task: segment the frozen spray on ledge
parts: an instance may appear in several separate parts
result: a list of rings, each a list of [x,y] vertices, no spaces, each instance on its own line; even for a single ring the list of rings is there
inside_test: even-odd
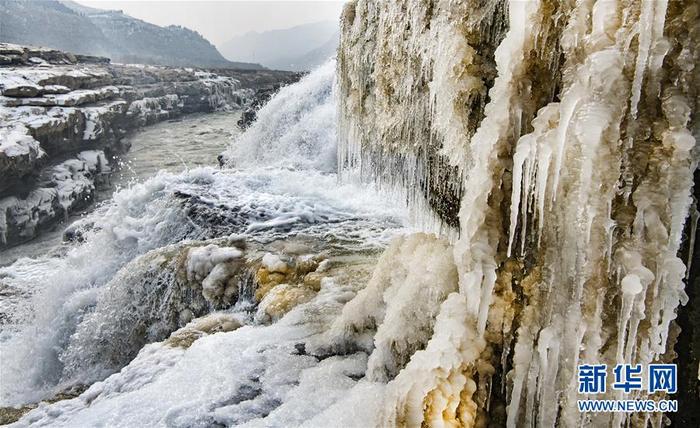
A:
[[[664,414],[581,414],[576,407],[576,368],[579,363],[642,364],[671,361],[679,329],[673,324],[678,306],[687,303],[684,260],[677,257],[692,200],[693,172],[697,166],[697,101],[700,22],[698,5],[693,2],[412,1],[399,3],[358,0],[345,7],[338,60],[340,115],[339,168],[360,166],[366,178],[407,188],[407,200],[426,216],[439,215],[444,226],[439,231],[451,241],[458,293],[433,295],[444,300],[432,328],[432,337],[389,382],[382,420],[386,424],[451,426],[499,422],[512,426],[620,426],[626,419],[660,425]],[[415,311],[409,318],[421,323],[420,317],[432,315]],[[607,398],[622,398],[612,390]],[[343,332],[341,317],[335,329]]]

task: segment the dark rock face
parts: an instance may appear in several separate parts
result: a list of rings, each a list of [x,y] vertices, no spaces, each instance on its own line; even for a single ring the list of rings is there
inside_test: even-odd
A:
[[[678,376],[678,392],[679,412],[668,415],[674,426],[700,426],[700,408],[697,404],[697,399],[700,395],[700,378],[692,375],[698,369],[700,360],[700,240],[696,233],[700,215],[698,211],[700,199],[700,169],[696,169],[694,175],[694,187],[693,191],[695,206],[686,222],[684,230],[684,243],[679,254],[680,258],[689,262],[685,291],[688,296],[688,303],[679,308],[676,321],[680,329],[684,340],[678,340],[674,350],[677,356],[678,373],[692,373],[691,376]]]
[[[237,124],[244,129],[253,123],[257,118],[257,112],[279,89],[283,85],[279,84],[268,85],[256,90],[251,103],[245,109],[242,113],[240,118]]]
[[[106,59],[72,54],[50,49],[34,48],[0,43],[0,56],[5,66],[0,66],[0,195],[0,247],[15,244],[32,238],[73,211],[81,208],[92,201],[98,177],[111,172],[109,164],[113,156],[128,149],[122,143],[122,138],[131,130],[190,113],[243,108],[253,105],[258,106],[283,84],[291,83],[299,78],[300,74],[287,72],[226,70],[222,73],[202,70],[138,65],[113,65]]]

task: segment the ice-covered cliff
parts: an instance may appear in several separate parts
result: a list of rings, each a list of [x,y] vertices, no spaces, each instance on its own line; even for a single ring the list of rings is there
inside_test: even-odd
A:
[[[679,336],[677,311],[695,292],[684,289],[697,220],[692,190],[697,163],[700,9],[695,1],[423,1],[389,2],[357,0],[344,8],[338,66],[340,111],[340,168],[361,167],[365,177],[403,189],[418,215],[451,240],[453,276],[431,285],[439,312],[412,310],[409,324],[434,325],[432,332],[406,348],[390,314],[407,303],[393,298],[367,322],[348,312],[337,331],[371,330],[377,326],[368,374],[390,379],[382,419],[384,424],[447,426],[489,423],[512,426],[620,426],[624,421],[661,423],[662,414],[589,414],[577,412],[576,366],[585,363],[646,363],[675,361],[674,344],[692,339]],[[681,365],[695,358],[684,376],[695,377],[698,360],[685,344]],[[374,358],[386,341],[393,344],[379,354],[385,367],[376,374]],[[623,397],[610,390],[603,398]],[[430,259],[411,261],[424,264],[428,270]]]
[[[399,2],[357,0],[345,7],[337,69],[329,63],[277,93],[221,158],[224,168],[161,174],[115,195],[114,200],[73,227],[79,238],[60,253],[0,268],[0,285],[11,298],[1,301],[3,367],[0,404],[0,416],[18,426],[375,426],[662,426],[666,418],[692,427],[697,411],[698,294],[698,262],[692,263],[698,214],[693,200],[693,173],[697,178],[699,9],[693,2],[595,2],[411,0]],[[578,413],[577,365],[673,362],[679,363],[679,413]],[[417,227],[406,229],[401,205],[388,196],[393,193],[410,204]],[[596,398],[648,398],[639,391],[626,395],[611,389]],[[381,194],[360,179],[378,182]]]

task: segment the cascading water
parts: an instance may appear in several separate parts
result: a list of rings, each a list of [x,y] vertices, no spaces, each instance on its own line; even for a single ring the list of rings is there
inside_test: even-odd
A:
[[[700,10],[694,2],[516,1],[491,0],[386,2],[357,0],[344,8],[335,93],[332,63],[278,93],[258,114],[258,120],[222,157],[231,170],[202,169],[178,175],[162,174],[123,193],[83,224],[84,241],[60,257],[21,262],[0,271],[4,280],[29,293],[32,280],[38,284],[27,314],[4,332],[2,355],[12,355],[11,391],[3,390],[3,401],[16,404],[48,396],[59,385],[90,383],[124,367],[75,398],[32,410],[16,426],[397,426],[661,426],[663,413],[578,413],[576,371],[578,363],[671,362],[679,333],[674,318],[688,298],[684,290],[685,264],[677,255],[684,240],[684,223],[692,203],[693,173],[697,167]],[[397,210],[358,183],[361,178],[393,190],[403,187],[403,197],[436,234],[418,233],[395,238],[377,260],[372,252],[398,231]],[[283,257],[266,253],[271,245],[312,248],[340,248],[331,264],[298,249],[294,273]],[[255,259],[257,289],[245,289],[237,278],[248,258]],[[243,306],[258,305],[253,319],[241,317],[227,305],[245,290]],[[318,290],[295,287],[301,276]],[[340,117],[336,152],[335,96]],[[626,398],[611,389],[600,398]],[[348,184],[337,184],[336,166]],[[303,302],[288,311],[289,301]],[[32,354],[41,364],[26,363]]]
[[[115,194],[114,199],[71,227],[71,235],[80,240],[39,259],[23,259],[0,270],[3,284],[19,296],[5,303],[3,310],[10,318],[3,328],[0,352],[3,357],[1,390],[3,403],[14,405],[37,401],[75,385],[91,384],[120,369],[132,360],[146,343],[166,339],[171,332],[195,317],[230,306],[230,298],[218,295],[216,278],[201,282],[214,269],[195,266],[196,249],[214,242],[225,250],[239,240],[247,242],[249,256],[260,247],[279,240],[324,240],[326,249],[339,248],[375,252],[401,227],[403,213],[362,185],[338,184],[335,172],[335,100],[332,93],[335,65],[330,62],[298,83],[284,89],[258,113],[260,120],[234,141],[225,156],[237,169],[198,168],[179,174],[163,173]],[[232,294],[242,293],[239,304],[242,320],[251,309],[245,285],[250,278],[243,278]],[[198,272],[204,269],[201,279],[181,272]],[[199,257],[218,263],[214,254]],[[223,288],[231,275],[223,274]],[[220,241],[206,241],[221,236]]]
[[[328,62],[314,72],[315,79],[305,79],[281,92],[271,99],[261,112],[259,118],[245,134],[222,155],[222,161],[229,166],[248,169],[264,165],[277,167],[301,169],[311,169],[323,172],[336,172],[336,105],[333,92],[335,62]]]

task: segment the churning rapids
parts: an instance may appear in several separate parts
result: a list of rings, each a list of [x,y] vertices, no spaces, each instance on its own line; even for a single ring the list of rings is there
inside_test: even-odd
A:
[[[685,285],[697,277],[696,211],[699,120],[700,7],[696,1],[405,0],[399,1],[354,0],[343,8],[338,58],[278,93],[259,113],[255,125],[235,139],[222,156],[226,168],[160,174],[113,196],[113,200],[70,228],[76,243],[46,257],[21,260],[0,270],[3,297],[1,405],[26,407],[16,426],[157,426],[180,427],[243,426],[424,426],[447,427],[470,426],[663,426],[669,416],[662,413],[579,413],[578,364],[679,363],[679,405],[697,415],[697,398],[687,393],[698,370],[697,290]],[[596,399],[668,399],[667,393],[609,390]]]
[[[335,63],[328,63],[296,84],[285,88],[259,112],[256,124],[235,139],[225,154],[227,168],[194,168],[181,173],[160,172],[153,177],[114,194],[113,199],[70,227],[80,242],[59,248],[44,257],[24,258],[0,270],[3,285],[2,366],[1,398],[4,406],[18,406],[91,387],[76,399],[57,402],[51,409],[42,405],[18,424],[145,426],[152,424],[192,426],[299,423],[321,413],[357,382],[367,361],[365,353],[322,359],[306,354],[304,346],[363,284],[352,278],[364,278],[373,258],[403,226],[404,212],[366,185],[350,181],[339,185],[336,173],[336,105],[333,92]],[[278,307],[262,312],[249,286],[261,263],[274,276],[278,265],[311,265],[322,285],[270,291],[300,301],[316,298],[292,311],[282,320],[268,326]],[[191,327],[199,333],[243,325],[232,333],[215,334],[182,347],[161,341],[195,317],[210,314],[208,327]],[[248,257],[235,281],[220,272],[226,261]],[[236,282],[235,289],[217,294],[215,281]],[[347,265],[338,276],[334,264]]]
[[[152,125],[126,138],[125,143],[130,146],[130,150],[119,157],[118,165],[107,180],[98,187],[96,197],[97,203],[109,200],[115,191],[127,187],[136,182],[142,182],[162,170],[177,172],[201,166],[211,166],[213,161],[231,142],[231,138],[240,133],[240,129],[232,126],[240,117],[240,110],[191,114],[177,119]],[[0,267],[6,266],[23,257],[33,258],[46,253],[47,248],[57,248],[63,240],[63,228],[59,226],[28,242],[18,246],[8,248],[0,252]],[[72,215],[68,220],[69,223],[85,215],[85,212]],[[89,212],[95,207],[87,207]]]

